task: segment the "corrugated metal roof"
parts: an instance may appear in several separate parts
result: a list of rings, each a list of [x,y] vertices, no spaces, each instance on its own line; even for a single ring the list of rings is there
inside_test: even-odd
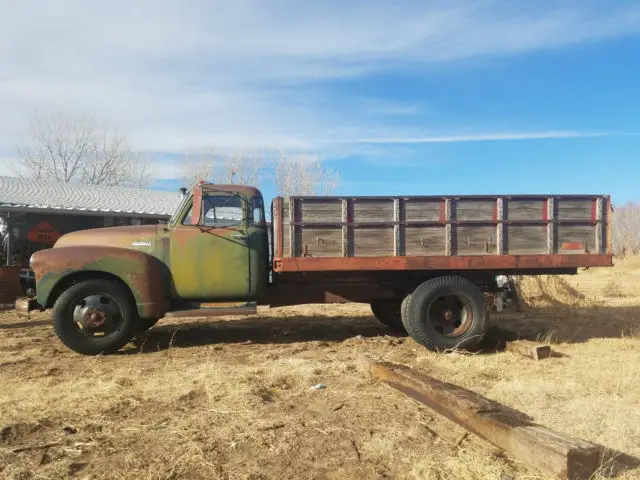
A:
[[[57,210],[127,214],[155,215],[164,216],[173,214],[181,199],[181,193],[132,188],[69,184],[41,180],[0,176],[0,208],[10,209],[27,208],[51,210]]]

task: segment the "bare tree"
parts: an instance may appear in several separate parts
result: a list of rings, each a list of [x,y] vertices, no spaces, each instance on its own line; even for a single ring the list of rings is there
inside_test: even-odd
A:
[[[209,149],[201,149],[184,155],[181,164],[181,173],[182,179],[188,186],[193,185],[202,180],[219,184],[228,184],[259,185],[265,176],[264,163],[264,157],[258,152],[248,151],[240,151],[228,154],[218,154]]]
[[[625,205],[615,208],[612,220],[612,234],[615,254],[622,255],[625,253],[635,254],[640,253],[640,203],[628,202]]]
[[[273,169],[273,176],[278,192],[284,196],[295,195],[329,195],[337,188],[340,179],[337,171],[327,168],[318,156],[310,154],[301,154],[293,155],[281,153],[276,157]]]
[[[103,127],[91,116],[76,116],[58,111],[45,116],[38,115],[30,122],[28,135],[23,143],[18,149],[20,167],[28,175],[35,178],[44,178],[66,183],[75,182],[94,185],[123,186],[147,186],[151,180],[150,161],[132,152],[126,138],[119,130]]]

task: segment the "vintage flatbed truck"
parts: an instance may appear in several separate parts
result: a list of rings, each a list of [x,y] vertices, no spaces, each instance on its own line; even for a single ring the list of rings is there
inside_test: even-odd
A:
[[[56,335],[69,348],[84,355],[117,351],[136,334],[152,326],[161,318],[180,316],[207,316],[255,313],[258,305],[280,306],[313,303],[368,302],[377,318],[394,330],[406,330],[417,342],[431,349],[474,348],[486,332],[488,311],[482,293],[496,290],[496,275],[574,274],[581,267],[611,267],[610,197],[601,195],[566,195],[331,197],[276,197],[271,203],[271,223],[266,222],[262,192],[251,186],[200,184],[187,193],[169,223],[149,226],[114,227],[76,232],[62,236],[52,248],[36,252],[30,260],[36,279],[36,297],[16,300],[17,311],[28,316],[30,310],[51,308]]]

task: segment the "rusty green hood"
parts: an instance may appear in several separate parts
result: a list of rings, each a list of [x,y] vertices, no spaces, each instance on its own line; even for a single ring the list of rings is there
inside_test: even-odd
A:
[[[150,253],[154,250],[158,229],[158,225],[144,225],[140,226],[132,226],[112,227],[84,230],[74,232],[66,234],[59,238],[53,248],[76,246],[94,246],[126,248]]]

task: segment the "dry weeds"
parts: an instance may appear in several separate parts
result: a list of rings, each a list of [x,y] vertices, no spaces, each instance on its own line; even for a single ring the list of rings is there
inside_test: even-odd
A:
[[[427,479],[535,479],[544,478],[474,437],[461,437],[462,430],[390,388],[375,383],[362,371],[361,359],[366,355],[410,365],[440,378],[469,388],[530,415],[536,422],[611,448],[608,458],[619,452],[640,458],[640,335],[640,260],[627,258],[613,269],[589,270],[574,277],[527,279],[521,285],[529,306],[521,313],[494,314],[492,331],[483,352],[474,355],[430,353],[407,338],[394,337],[371,316],[366,305],[313,306],[267,310],[255,318],[219,320],[207,323],[196,319],[160,324],[150,331],[141,350],[132,344],[122,354],[94,358],[75,355],[60,345],[49,326],[47,315],[25,324],[9,312],[0,316],[0,477],[11,479],[57,479],[73,477],[99,479],[369,479],[388,478]],[[537,363],[496,349],[505,328],[518,337],[551,339],[558,356]],[[612,297],[605,287],[615,278],[625,295]],[[610,476],[616,464],[605,459],[598,479]],[[618,479],[640,478],[640,468],[619,472]],[[309,387],[322,383],[327,388],[313,391]],[[13,452],[24,446],[44,447]]]

